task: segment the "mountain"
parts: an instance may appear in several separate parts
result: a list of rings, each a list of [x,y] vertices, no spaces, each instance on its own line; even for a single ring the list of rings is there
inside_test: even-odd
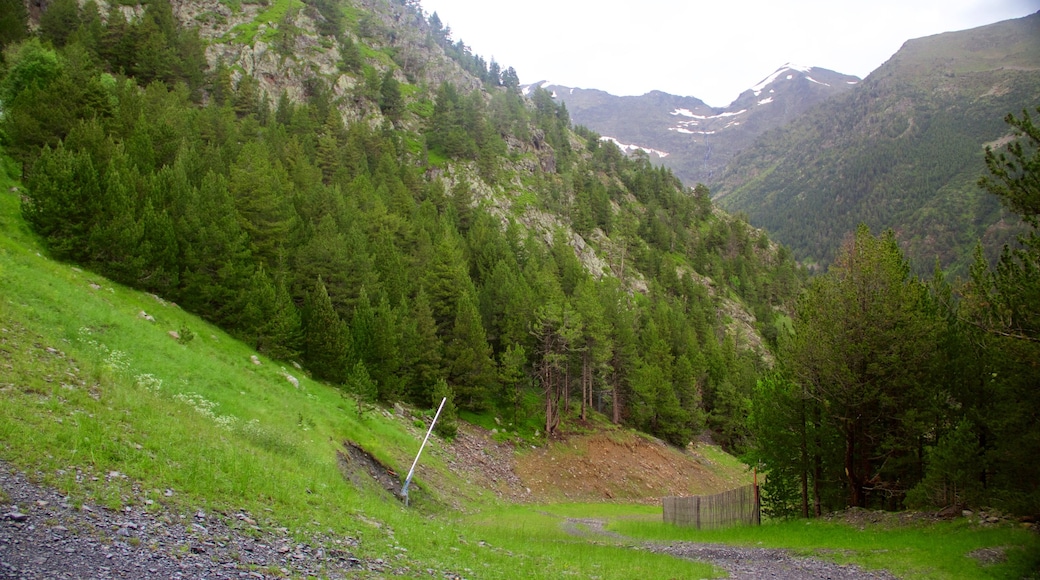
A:
[[[747,432],[738,410],[772,361],[770,349],[801,280],[791,256],[753,227],[713,206],[705,189],[690,190],[670,171],[633,157],[571,125],[566,109],[540,89],[523,96],[514,71],[490,66],[414,2],[371,0],[229,4],[215,0],[151,0],[145,5],[110,5],[102,18],[96,3],[54,0],[38,18],[38,36],[8,46],[0,93],[4,152],[21,166],[24,218],[46,244],[50,256],[179,304],[275,359],[298,364],[315,378],[349,391],[363,405],[406,402],[424,409],[449,397],[460,411],[532,421],[549,437],[596,413],[681,446],[708,428],[723,445],[738,445]]]
[[[630,151],[640,149],[648,153],[653,160],[671,169],[687,184],[713,183],[736,153],[751,144],[759,135],[789,122],[816,104],[847,91],[861,79],[820,68],[785,64],[753,87],[743,92],[726,108],[714,108],[693,97],[680,97],[657,91],[640,96],[616,96],[597,90],[566,87],[543,82],[534,85],[550,91],[557,100],[565,104],[574,122],[586,126]]]
[[[716,180],[713,190],[717,202],[731,211],[746,213],[753,224],[767,229],[792,249],[799,259],[825,266],[843,239],[862,222],[875,230],[893,228],[919,270],[929,270],[936,259],[962,273],[977,240],[983,240],[991,258],[1005,241],[1013,238],[1017,218],[1009,219],[995,198],[980,191],[975,182],[984,171],[983,148],[1004,143],[1008,132],[1003,120],[1007,114],[1032,109],[1040,102],[1040,13],[966,31],[952,32],[908,41],[896,54],[852,90],[827,101],[786,126],[770,132],[731,160],[726,171]]]

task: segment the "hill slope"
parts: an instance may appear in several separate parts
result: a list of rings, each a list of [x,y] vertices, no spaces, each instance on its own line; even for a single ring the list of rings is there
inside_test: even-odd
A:
[[[770,360],[769,345],[800,282],[796,266],[764,233],[712,206],[705,190],[690,191],[675,175],[572,128],[567,111],[542,90],[524,97],[510,76],[493,71],[412,2],[302,3],[280,0],[267,6],[156,0],[132,9],[113,7],[103,20],[94,5],[59,0],[40,16],[40,36],[10,49],[10,72],[1,82],[7,148],[25,175],[24,215],[54,256],[178,303],[280,361],[297,361],[317,377],[383,403],[405,402],[425,408],[447,396],[466,412],[516,411],[525,422],[539,416],[545,433],[561,429],[559,408],[592,408],[682,447],[708,426],[729,446],[746,434],[737,410]]]
[[[767,134],[732,161],[713,192],[718,203],[731,211],[745,212],[753,223],[770,231],[801,259],[826,265],[844,237],[862,222],[877,230],[893,227],[917,267],[929,270],[936,259],[945,266],[964,267],[958,259],[970,256],[975,240],[984,239],[991,253],[1010,237],[1009,226],[996,199],[981,192],[974,184],[983,170],[983,146],[999,142],[1006,134],[1005,115],[1035,106],[1040,100],[1040,15],[908,41],[895,55],[848,94],[832,99],[790,125]]]
[[[512,472],[514,492],[535,500],[523,487],[538,488],[521,470],[512,471],[512,446],[502,444],[492,469],[483,464],[487,443],[477,443],[476,451],[463,449],[488,435],[475,434],[450,444],[434,436],[419,466],[411,493],[412,509],[405,512],[395,497],[431,415],[401,408],[358,411],[357,402],[338,389],[313,381],[296,369],[286,369],[172,303],[115,284],[98,275],[48,259],[18,215],[18,195],[6,181],[0,196],[0,462],[1,506],[25,490],[25,478],[60,490],[59,497],[45,491],[9,507],[32,525],[62,538],[62,545],[75,550],[84,575],[103,573],[96,566],[112,565],[104,553],[122,554],[123,565],[143,563],[157,571],[140,577],[160,577],[184,566],[214,565],[214,575],[256,572],[266,577],[291,574],[396,573],[413,576],[431,569],[445,573],[481,565],[484,578],[512,578],[518,557],[532,564],[545,556],[519,539],[509,540],[508,551],[489,553],[477,544],[479,528],[456,524],[453,513],[494,508],[503,489],[486,474]],[[740,478],[732,463],[708,471],[692,456],[617,430],[610,438],[643,450],[652,448],[689,468],[694,477],[674,480],[692,489],[711,488],[710,478]],[[85,513],[97,526],[60,527],[73,512]],[[438,527],[437,537],[459,548],[449,551],[431,540],[430,525]],[[251,546],[252,551],[237,558],[228,546]],[[549,566],[532,577],[555,577]],[[652,489],[626,499],[651,499]],[[27,531],[12,519],[14,537]],[[599,483],[620,487],[607,476]],[[567,463],[566,454],[558,454],[558,465]],[[95,561],[86,553],[98,549]]]

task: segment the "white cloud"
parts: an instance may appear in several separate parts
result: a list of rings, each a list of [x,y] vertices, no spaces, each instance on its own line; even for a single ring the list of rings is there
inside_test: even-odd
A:
[[[518,2],[463,0],[421,0],[424,10],[437,14],[475,53],[516,69],[524,83],[553,77],[561,85],[601,89],[617,95],[643,94],[656,89],[674,94],[697,97],[714,106],[724,106],[786,60],[864,77],[888,59],[906,40],[1027,15],[1040,9],[1040,0],[875,0],[871,2],[848,2],[829,0],[800,0],[794,3],[771,0],[749,0],[741,5],[740,18],[733,20],[732,5],[690,0],[561,0],[526,0]]]

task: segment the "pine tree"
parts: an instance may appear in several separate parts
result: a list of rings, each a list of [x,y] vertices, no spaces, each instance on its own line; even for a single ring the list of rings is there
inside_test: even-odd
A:
[[[3,54],[7,47],[23,40],[27,35],[27,14],[24,2],[20,0],[0,0],[0,64],[3,64]]]
[[[375,404],[378,398],[379,389],[376,381],[371,377],[365,364],[361,360],[357,360],[351,369],[346,382],[348,391],[354,396],[357,403],[358,416],[363,417],[366,410]]]
[[[39,32],[41,38],[48,41],[54,46],[59,48],[65,46],[80,24],[79,4],[74,0],[56,0],[47,4],[44,12],[39,17]]]
[[[522,345],[510,345],[500,356],[498,381],[500,385],[500,399],[512,412],[512,421],[514,425],[519,423],[521,410],[522,409],[525,389],[528,385],[528,381],[526,377],[527,353]]]
[[[457,410],[455,402],[455,393],[444,379],[437,381],[434,385],[431,392],[431,402],[434,409],[438,409],[443,399],[444,403],[441,412],[433,431],[444,439],[451,440],[456,437],[458,428],[457,415]]]
[[[437,325],[439,336],[448,338],[458,309],[458,303],[461,294],[472,293],[472,283],[467,274],[462,252],[454,232],[445,234],[435,248],[432,263],[426,271],[423,280],[423,286],[429,299],[431,310]]]
[[[826,276],[816,278],[800,301],[793,336],[781,342],[781,355],[789,367],[792,379],[828,410],[824,418],[828,428],[841,435],[845,451],[843,470],[847,485],[849,505],[866,507],[868,480],[876,487],[888,479],[906,481],[910,474],[898,472],[898,466],[918,450],[917,421],[930,417],[935,399],[928,373],[937,349],[937,320],[927,310],[927,289],[912,275],[891,230],[876,239],[864,225],[846,245]]]
[[[448,375],[462,407],[473,410],[481,410],[488,407],[495,380],[495,366],[479,314],[469,294],[464,292],[459,296],[454,324],[451,333],[451,338],[445,349],[445,356],[449,371]]]
[[[379,398],[384,401],[395,401],[400,400],[404,393],[404,382],[401,374],[402,370],[403,358],[401,347],[401,327],[397,311],[392,308],[387,297],[383,294],[374,312],[373,352],[378,362],[373,368],[373,375],[379,386]]]
[[[47,240],[48,246],[56,257],[84,262],[88,257],[85,251],[90,247],[87,242],[88,234],[96,223],[102,219],[98,203],[102,198],[102,187],[99,175],[89,154],[82,152],[72,152],[59,145],[56,150],[45,149],[36,162],[26,182],[28,191],[23,213],[28,223]]]
[[[347,331],[333,308],[324,284],[319,277],[307,297],[302,314],[302,356],[304,363],[316,378],[326,380],[335,384],[346,384],[351,356]]]
[[[277,264],[277,255],[296,227],[298,218],[291,203],[292,195],[291,184],[285,171],[279,162],[272,163],[267,150],[260,142],[248,142],[230,169],[229,190],[234,200],[241,228],[248,234],[252,253],[262,263],[271,266]]]
[[[446,377],[443,356],[443,345],[437,334],[436,323],[427,297],[424,290],[420,289],[412,303],[402,342],[402,349],[404,361],[404,367],[410,371],[408,383],[408,397],[415,404],[427,404],[431,390],[436,383]]]

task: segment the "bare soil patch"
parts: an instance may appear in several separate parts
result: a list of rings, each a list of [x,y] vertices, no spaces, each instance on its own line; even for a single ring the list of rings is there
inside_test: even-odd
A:
[[[531,501],[620,501],[644,503],[657,503],[661,497],[669,496],[717,493],[749,482],[750,476],[714,464],[695,449],[681,450],[661,442],[628,432],[600,432],[589,435],[572,436],[547,446],[518,453],[515,460],[515,471],[525,487],[530,490]]]

